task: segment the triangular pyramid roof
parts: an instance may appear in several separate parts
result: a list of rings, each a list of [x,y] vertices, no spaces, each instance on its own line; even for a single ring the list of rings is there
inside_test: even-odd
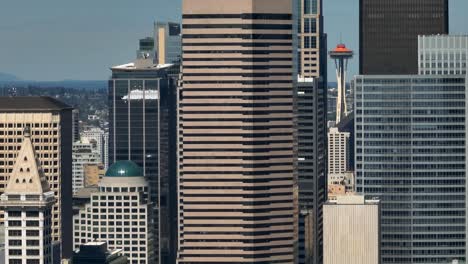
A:
[[[24,132],[22,145],[16,160],[7,186],[4,193],[7,194],[34,194],[39,195],[50,191],[49,185],[45,176],[44,175],[39,162],[36,157],[33,145],[32,144],[30,136],[29,127],[27,127]]]

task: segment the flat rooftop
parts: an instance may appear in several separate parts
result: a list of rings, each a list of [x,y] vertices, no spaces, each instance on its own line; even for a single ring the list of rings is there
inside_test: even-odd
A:
[[[74,108],[56,99],[51,97],[41,96],[20,96],[16,97],[4,96],[0,96],[0,111],[16,112],[17,111],[48,111],[68,109],[72,109]]]

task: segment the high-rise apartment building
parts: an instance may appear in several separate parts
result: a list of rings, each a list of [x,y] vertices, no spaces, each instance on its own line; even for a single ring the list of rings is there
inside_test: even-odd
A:
[[[33,144],[31,139],[30,128],[25,126],[19,152],[16,157],[11,174],[4,192],[1,196],[0,206],[5,212],[5,263],[26,264],[32,263],[43,264],[53,264],[52,252],[52,208],[56,201],[54,196],[54,192],[50,190],[48,181],[44,175],[43,170],[37,158]]]
[[[50,97],[0,97],[0,193],[4,192],[16,158],[23,140],[23,130],[29,126],[31,130],[31,138],[38,158],[51,189],[55,193],[56,202],[52,211],[52,234],[53,240],[61,243],[61,253],[63,257],[71,257],[72,251],[72,134],[72,107]]]
[[[434,74],[454,75],[458,74],[465,75],[467,74],[468,57],[468,35],[433,35],[429,36],[418,36],[418,56],[419,74],[423,74],[427,75]]]
[[[79,141],[73,143],[72,157],[72,189],[74,194],[80,189],[85,187],[85,165],[96,165],[101,163],[101,159],[99,153],[93,148],[92,144],[86,141]]]
[[[323,206],[324,220],[324,264],[380,264],[380,257],[379,247],[380,239],[380,206],[378,200],[365,200],[364,196],[352,195],[339,195],[330,200]]]
[[[80,136],[82,141],[86,141],[92,143],[95,150],[99,153],[100,157],[101,163],[106,164],[108,164],[108,160],[105,160],[108,158],[106,148],[106,132],[102,129],[98,127],[89,127],[89,128],[80,133]]]
[[[328,136],[328,174],[341,174],[349,171],[349,142],[350,132],[339,132],[338,128],[333,127],[329,129]]]
[[[161,258],[161,263],[171,263],[175,262],[174,252],[176,235],[176,192],[176,134],[177,130],[176,103],[177,94],[176,87],[176,79],[170,75],[173,65],[169,64],[160,65],[154,64],[151,58],[137,59],[136,62],[118,66],[112,68],[112,78],[109,82],[109,162],[113,163],[120,160],[132,160],[143,168],[144,176],[148,178],[150,187],[150,195],[154,210],[155,238],[156,262]]]
[[[123,250],[123,253],[128,257],[129,263],[140,264],[150,264],[157,263],[154,254],[153,233],[151,229],[155,227],[152,223],[151,214],[153,207],[149,198],[149,187],[148,183],[143,175],[143,170],[138,165],[131,161],[120,161],[115,163],[107,170],[106,174],[99,183],[99,191],[91,193],[91,201],[74,216],[74,246],[76,250],[82,245],[92,241],[103,242],[107,242],[110,250]]]
[[[292,0],[183,0],[183,81],[179,107],[179,190],[178,263],[295,263],[296,226],[297,220],[296,201],[297,197],[295,171],[293,91]]]
[[[383,75],[355,76],[355,96],[356,190],[368,198],[379,197],[382,205],[382,238],[381,249],[382,263],[447,263],[453,259],[466,260],[466,140],[466,113],[467,81],[464,75]]]
[[[360,46],[359,50],[360,62],[360,74],[416,74],[418,71],[418,59],[417,55],[418,41],[418,35],[443,34],[448,34],[449,25],[448,12],[448,0],[360,0]]]

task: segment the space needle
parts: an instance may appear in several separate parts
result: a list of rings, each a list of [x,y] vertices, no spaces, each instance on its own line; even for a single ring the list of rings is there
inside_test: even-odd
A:
[[[337,84],[337,89],[338,91],[336,103],[336,126],[340,123],[347,114],[346,95],[346,75],[348,60],[353,57],[353,51],[347,48],[346,48],[345,44],[338,44],[336,48],[330,51],[329,54],[330,58],[334,60],[336,68]]]

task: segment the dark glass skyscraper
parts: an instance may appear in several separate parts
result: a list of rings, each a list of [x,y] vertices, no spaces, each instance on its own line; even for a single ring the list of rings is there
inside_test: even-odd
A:
[[[297,260],[299,264],[322,263],[322,207],[327,198],[326,181],[327,160],[326,149],[327,144],[326,127],[327,52],[326,36],[323,30],[323,13],[322,0],[294,0],[297,32],[296,63],[297,76],[296,99],[296,115],[297,147],[298,159],[297,163],[299,211],[298,224],[298,256]]]
[[[154,228],[155,255],[160,263],[173,263],[170,259],[174,259],[170,251],[174,249],[172,242],[175,237],[170,231],[176,228],[171,226],[175,220],[177,207],[175,203],[175,198],[170,195],[175,195],[176,177],[175,137],[176,133],[176,79],[167,73],[173,70],[171,64],[159,65],[153,63],[153,59],[149,57],[145,59],[137,59],[135,63],[131,63],[118,66],[112,68],[112,78],[109,82],[109,157],[110,163],[122,160],[132,160],[144,169],[144,173],[150,184],[150,196],[155,210],[152,219],[155,223]],[[174,190],[169,189],[174,186]]]
[[[417,35],[448,34],[448,0],[360,0],[360,74],[416,74],[418,71],[418,64],[417,52],[418,42]]]

